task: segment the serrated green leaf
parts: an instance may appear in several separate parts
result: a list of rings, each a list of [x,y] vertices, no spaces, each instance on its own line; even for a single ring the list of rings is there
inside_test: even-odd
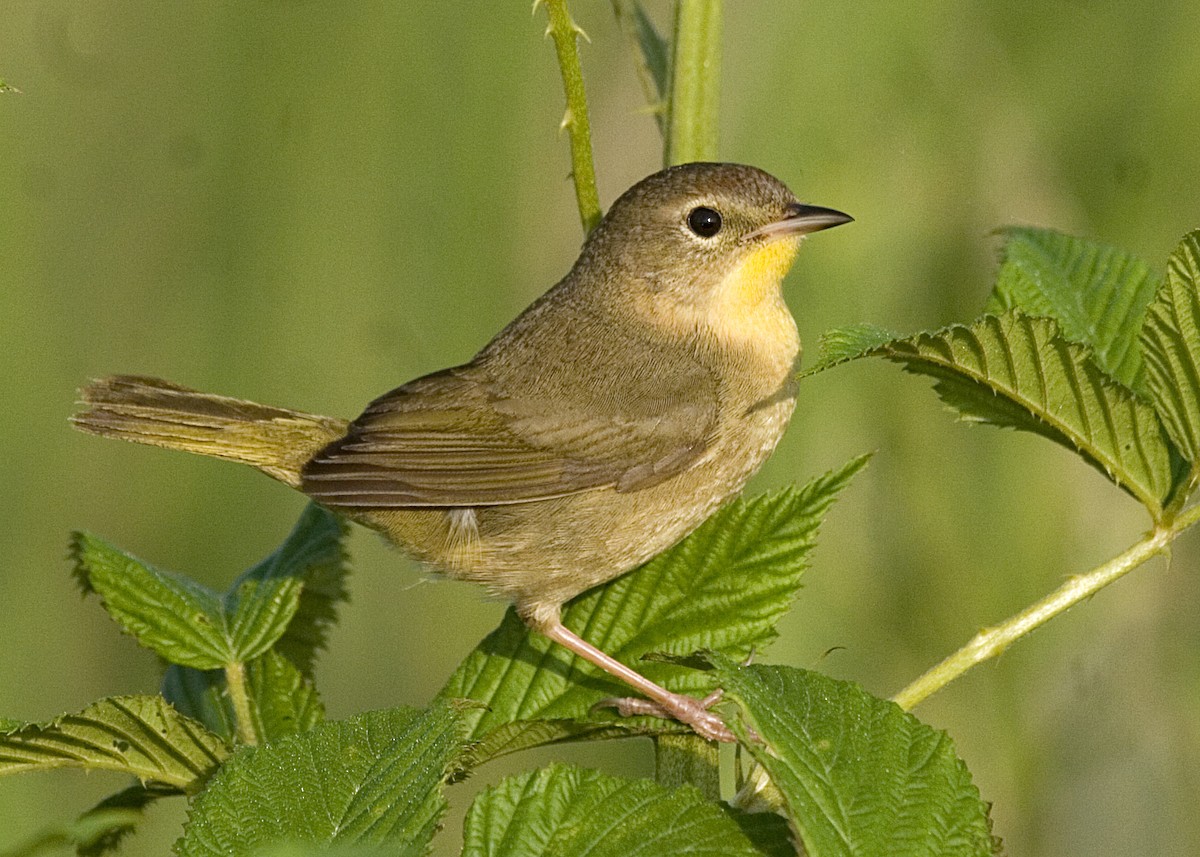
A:
[[[287,539],[269,557],[240,576],[225,597],[177,573],[161,570],[90,534],[74,533],[72,545],[76,576],[85,592],[96,591],[111,616],[141,643],[171,663],[200,670],[211,670],[256,658],[277,642],[309,674],[315,650],[323,643],[326,626],[333,620],[335,603],[344,597],[345,556],[340,542],[344,529],[332,514],[310,504]]]
[[[1200,229],[1186,235],[1170,258],[1165,279],[1150,307],[1141,337],[1147,371],[1146,382],[1150,397],[1165,426],[1167,432],[1185,458],[1193,464],[1200,464]]]
[[[306,675],[310,675],[315,652],[323,646],[327,628],[335,618],[336,603],[345,599],[346,555],[342,545],[345,527],[334,514],[315,504],[309,504],[284,542],[271,555],[239,577],[224,600],[231,637],[231,647],[238,655],[238,660],[251,660],[276,644]]]
[[[239,857],[284,841],[317,844],[386,845],[397,855],[423,855],[446,805],[442,787],[462,747],[458,715],[450,706],[437,706],[426,711],[404,708],[367,713],[344,721],[328,722],[265,746],[240,748],[195,800],[183,836],[174,848],[178,857]]]
[[[229,746],[199,723],[178,713],[159,696],[124,696],[109,698],[90,705],[78,714],[64,715],[46,724],[31,724],[0,736],[0,775],[28,770],[64,767],[111,770],[130,774],[145,782],[161,783],[188,792],[195,791],[229,754]]]
[[[70,549],[75,563],[75,574],[84,591],[96,591],[108,613],[141,644],[170,662],[202,669],[221,667],[232,659],[220,596],[215,592],[183,576],[158,569],[91,534],[74,533]]]
[[[1015,308],[1027,315],[1054,318],[1066,339],[1088,346],[1097,365],[1120,382],[1140,392],[1142,361],[1138,338],[1147,310],[1160,279],[1142,259],[1115,247],[1045,229],[1011,227],[1002,231],[1006,238],[997,282],[986,310],[996,315]]]
[[[248,664],[247,679],[253,710],[258,720],[255,730],[262,740],[269,743],[288,735],[309,730],[324,721],[324,706],[311,680],[305,676],[285,657],[273,650]]]
[[[873,350],[902,337],[894,333],[870,324],[857,324],[831,330],[824,333],[818,339],[818,358],[815,364],[799,373],[801,378],[816,374],[833,366],[864,356]]]
[[[947,734],[930,728],[892,703],[872,697],[856,685],[795,668],[770,666],[739,667],[727,659],[716,659],[726,698],[739,704],[746,721],[729,724],[781,792],[787,814],[809,854],[824,857],[884,854],[894,857],[990,857],[995,851],[987,809]],[[745,724],[753,728],[760,741],[750,740]]]
[[[667,97],[669,83],[668,79],[670,56],[670,47],[667,41],[658,31],[639,0],[613,0],[613,8],[620,27],[627,35],[634,51],[635,63],[646,99],[654,112],[661,132],[665,121],[663,106]]]
[[[254,723],[251,731],[263,742],[269,743],[297,732],[307,731],[324,720],[324,707],[311,679],[304,675],[279,652],[271,650],[246,665],[246,682]],[[200,721],[231,743],[236,733],[236,716],[228,694],[226,676],[223,670],[202,671],[170,664],[164,678],[162,693],[181,712]]]
[[[463,857],[659,857],[681,854],[758,857],[762,855],[730,817],[691,786],[671,790],[648,780],[628,780],[577,767],[558,764],[509,778],[481,793],[472,804],[465,821]]]
[[[395,857],[397,852],[392,849],[371,846],[353,845],[348,846],[336,845],[318,845],[295,843],[277,844],[253,851],[253,857]]]
[[[866,347],[858,353],[842,352],[837,361],[821,361],[824,367],[866,356],[879,356],[902,364],[907,371],[934,377],[936,393],[964,419],[1038,433],[1074,451],[1141,502],[1157,518],[1173,484],[1171,449],[1153,408],[1130,389],[1111,378],[1092,359],[1087,349],[1062,337],[1054,321],[1013,312],[998,316],[984,316],[970,325],[958,325]]]
[[[642,661],[643,655],[662,652],[683,656],[704,648],[743,658],[776,638],[775,626],[794,598],[821,520],[838,493],[867,461],[863,456],[797,490],[791,488],[750,500],[738,499],[726,506],[683,541],[631,573],[586,593],[566,605],[563,622],[619,659],[676,692],[704,694],[713,688],[711,678],[673,663]],[[677,728],[664,720],[615,721],[609,713],[590,714],[591,706],[605,697],[628,695],[628,688],[540,636],[527,630],[511,609],[500,626],[463,662],[440,693],[440,699],[469,698],[486,704],[487,708],[464,712],[471,739],[483,739],[474,751],[480,760],[527,746],[578,737],[589,732],[660,731]]]

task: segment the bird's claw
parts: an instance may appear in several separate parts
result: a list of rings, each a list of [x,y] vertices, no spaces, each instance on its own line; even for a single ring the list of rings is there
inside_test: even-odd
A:
[[[737,739],[724,723],[720,716],[708,709],[722,698],[723,691],[719,689],[700,699],[680,694],[674,694],[662,701],[630,697],[615,697],[603,699],[593,706],[593,710],[600,708],[612,708],[623,717],[634,716],[649,716],[675,720],[690,726],[699,735],[707,740],[733,744]]]

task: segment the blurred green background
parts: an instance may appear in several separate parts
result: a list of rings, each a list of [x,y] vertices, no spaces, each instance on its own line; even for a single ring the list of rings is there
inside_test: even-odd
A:
[[[557,132],[563,104],[552,48],[525,0],[449,4],[420,0],[367,3],[6,0],[0,27],[0,76],[23,93],[0,96],[0,485],[0,716],[40,720],[110,694],[154,691],[159,666],[73,589],[65,556],[68,530],[85,527],[154,562],[219,586],[274,547],[302,508],[303,499],[247,469],[83,436],[66,426],[76,387],[87,378],[116,371],[155,374],[192,386],[313,411],[353,417],[367,400],[409,378],[462,360],[568,269],[580,242],[565,140]],[[807,200],[852,212],[858,223],[809,241],[785,289],[807,343],[833,326],[864,320],[905,332],[973,317],[986,296],[995,265],[995,228],[1009,222],[1050,226],[1128,247],[1160,267],[1180,235],[1200,224],[1200,10],[1194,0],[825,2],[739,0],[727,2],[720,154],[773,171]],[[1072,455],[1038,438],[954,424],[927,386],[888,364],[855,364],[805,382],[792,429],[751,490],[807,479],[869,449],[877,456],[832,512],[803,592],[768,659],[822,669],[888,696],[971,635],[1133,542],[1149,523],[1137,506]],[[1013,855],[1193,855],[1200,852],[1200,590],[1195,536],[1185,536],[1168,563],[1147,566],[922,705],[917,713],[954,736]],[[461,584],[434,582],[367,532],[354,533],[352,596],[317,673],[331,716],[429,699],[455,665],[498,620],[504,606]],[[608,2],[575,0],[572,11],[593,40],[583,48],[603,201],[660,165],[660,144]],[[122,780],[55,771],[0,780],[0,849],[88,807]],[[508,771],[563,757],[634,774],[650,771],[647,743],[520,755],[454,788],[445,854],[470,791]],[[164,855],[184,816],[182,801],[157,806],[126,854]]]

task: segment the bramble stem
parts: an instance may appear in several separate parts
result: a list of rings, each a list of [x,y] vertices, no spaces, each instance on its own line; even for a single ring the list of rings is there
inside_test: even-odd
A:
[[[900,707],[909,710],[978,664],[999,655],[1010,645],[1076,604],[1090,597],[1141,564],[1166,551],[1172,541],[1200,519],[1200,506],[1194,506],[1172,521],[1160,526],[1121,554],[1082,575],[1073,578],[1052,593],[996,626],[981,631],[967,644],[922,675],[892,698]]]
[[[563,82],[567,105],[562,124],[569,134],[573,177],[580,216],[585,234],[589,233],[600,222],[602,215],[597,191],[590,132],[590,123],[577,43],[578,37],[585,34],[571,18],[564,0],[545,0],[549,21],[546,33],[553,39]]]
[[[670,93],[668,98],[664,137],[664,161],[667,166],[692,161],[716,160],[717,155],[718,119],[722,24],[722,0],[677,0],[670,75]]]
[[[236,719],[236,731],[238,740],[243,744],[254,745],[259,743],[258,731],[252,712],[246,683],[245,666],[243,662],[236,662],[226,665],[224,670],[227,688]]]

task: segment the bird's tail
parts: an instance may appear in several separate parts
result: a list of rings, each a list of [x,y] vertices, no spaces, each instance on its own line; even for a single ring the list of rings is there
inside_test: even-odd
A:
[[[278,408],[270,407],[243,400],[196,391],[157,379],[137,376],[114,376],[91,383],[80,391],[83,410],[70,418],[75,427],[85,432],[210,456],[250,465],[293,487],[299,487],[301,467],[328,443],[346,434],[347,421]]]

